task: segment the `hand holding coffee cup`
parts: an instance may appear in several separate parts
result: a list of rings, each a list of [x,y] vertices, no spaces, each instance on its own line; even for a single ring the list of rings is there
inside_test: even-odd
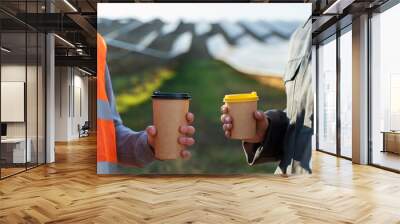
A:
[[[257,143],[262,142],[265,136],[266,131],[269,125],[268,120],[263,112],[257,110],[257,105],[258,97],[256,92],[245,94],[236,94],[226,95],[224,99],[225,104],[221,108],[221,121],[223,124],[223,129],[227,138],[238,139],[248,142],[253,143]]]
[[[190,152],[186,150],[187,146],[193,145],[195,141],[192,137],[195,131],[194,127],[190,125],[194,122],[194,115],[189,112],[189,104],[191,97],[188,93],[170,93],[154,92],[152,96],[153,112],[153,121],[154,127],[149,127],[147,130],[149,144],[153,147],[156,158],[160,160],[173,160],[180,157],[185,159],[191,156]]]
[[[183,136],[178,137],[178,143],[185,147],[184,149],[180,151],[180,157],[183,159],[189,159],[191,156],[191,152],[185,149],[188,147],[194,144],[195,142],[194,138],[192,137],[195,133],[195,129],[192,125],[194,121],[194,114],[193,114],[189,112],[186,114],[186,118],[188,125],[184,125],[180,126],[179,131]],[[148,143],[154,150],[155,146],[155,141],[157,133],[157,128],[153,125],[146,127],[146,131],[148,136]]]

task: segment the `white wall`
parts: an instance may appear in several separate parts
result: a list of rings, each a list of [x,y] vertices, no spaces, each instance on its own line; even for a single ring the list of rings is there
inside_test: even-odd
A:
[[[17,64],[13,65],[9,64],[11,65],[2,65],[1,68],[1,81],[14,81],[25,82],[25,76],[26,72],[25,69],[26,69],[25,65],[19,65]],[[7,137],[25,137],[25,123],[23,122],[10,122],[12,123],[7,123]],[[1,108],[1,110],[6,110],[6,108]],[[28,66],[28,70],[30,69]]]
[[[27,67],[23,64],[3,64],[1,67],[1,82],[24,82],[26,85],[26,105],[22,107],[20,112],[24,113],[26,112],[27,119],[22,122],[6,122],[7,126],[7,137],[12,138],[25,138],[26,135],[29,140],[29,142],[32,153],[32,161],[35,162],[37,157],[39,159],[38,163],[43,163],[45,158],[44,153],[45,148],[44,135],[45,133],[44,128],[45,123],[44,116],[44,91],[43,87],[44,85],[43,81],[44,75],[41,67],[32,66],[28,65]],[[2,111],[7,110],[11,110],[11,108],[1,108]],[[24,90],[21,90],[22,94],[24,94]],[[7,97],[6,95],[1,97]]]
[[[22,82],[26,83],[25,77],[27,71],[28,73],[27,102],[27,107],[28,105],[27,111],[28,129],[31,127],[36,130],[36,122],[37,118],[36,109],[37,104],[36,93],[36,80],[31,76],[33,73],[36,78],[36,66],[29,66],[25,67],[25,65],[11,64],[5,64],[1,66],[1,81],[8,82]],[[7,133],[8,137],[25,137],[25,122],[7,122]],[[7,108],[0,108],[3,110],[7,110]],[[28,131],[28,138],[29,136],[29,130]],[[40,107],[43,105],[37,105]],[[35,113],[31,112],[34,111]]]
[[[68,102],[70,97],[68,96],[70,79],[69,74],[69,69],[66,67],[56,67],[55,70],[55,141],[67,141],[68,139],[69,127],[68,122],[69,112],[68,110],[69,106]]]
[[[55,108],[56,129],[55,138],[56,141],[69,141],[79,138],[78,125],[83,125],[88,119],[88,78],[83,76],[81,72],[75,68],[67,67],[56,67],[56,77]]]
[[[74,102],[73,115],[74,115],[72,121],[72,130],[71,134],[76,137],[79,135],[78,130],[77,128],[78,124],[82,126],[86,120],[87,122],[88,120],[88,78],[80,75],[83,73],[79,73],[79,75],[76,75],[77,70],[75,70],[74,81],[73,86],[74,84],[74,90],[73,94]]]

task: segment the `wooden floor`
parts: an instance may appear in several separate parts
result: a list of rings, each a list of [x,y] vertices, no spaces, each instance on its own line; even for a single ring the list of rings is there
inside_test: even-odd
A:
[[[1,173],[2,177],[1,175],[2,178],[5,177],[21,172],[25,171],[26,170],[25,167],[23,168],[1,168]]]
[[[373,163],[378,165],[386,167],[397,170],[400,170],[400,154],[393,153],[391,152],[387,152],[375,151],[373,155]]]
[[[313,159],[314,174],[306,176],[295,176],[287,178],[269,175],[217,176],[100,176],[96,175],[95,159],[96,155],[95,138],[86,138],[85,140],[68,144],[57,145],[56,163],[40,167],[4,180],[0,181],[0,223],[184,223],[393,223],[400,223],[400,175],[372,167],[353,165],[348,161],[320,153],[315,153]]]

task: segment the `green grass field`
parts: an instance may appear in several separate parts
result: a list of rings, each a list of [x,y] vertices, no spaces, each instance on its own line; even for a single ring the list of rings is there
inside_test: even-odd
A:
[[[263,85],[247,75],[238,72],[224,63],[210,59],[195,60],[191,59],[183,60],[174,68],[154,69],[150,71],[129,75],[112,74],[112,79],[117,98],[118,108],[125,125],[136,131],[144,130],[152,121],[151,92],[155,90],[170,92],[187,92],[193,95],[189,110],[195,114],[196,144],[190,148],[193,155],[192,159],[187,161],[180,160],[163,162],[157,161],[144,168],[126,169],[130,173],[155,173],[202,174],[260,173],[270,173],[274,171],[276,164],[264,164],[251,167],[247,165],[240,141],[227,140],[224,136],[220,122],[220,107],[225,94],[255,91],[259,94],[260,100],[258,105],[260,110],[274,109],[284,109],[286,100],[284,91]]]

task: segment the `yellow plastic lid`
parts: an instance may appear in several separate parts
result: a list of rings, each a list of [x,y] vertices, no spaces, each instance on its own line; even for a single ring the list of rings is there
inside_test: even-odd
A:
[[[250,92],[252,93],[235,94],[225,95],[224,100],[222,100],[226,103],[242,102],[246,102],[257,101],[259,100],[258,96],[256,92]]]

